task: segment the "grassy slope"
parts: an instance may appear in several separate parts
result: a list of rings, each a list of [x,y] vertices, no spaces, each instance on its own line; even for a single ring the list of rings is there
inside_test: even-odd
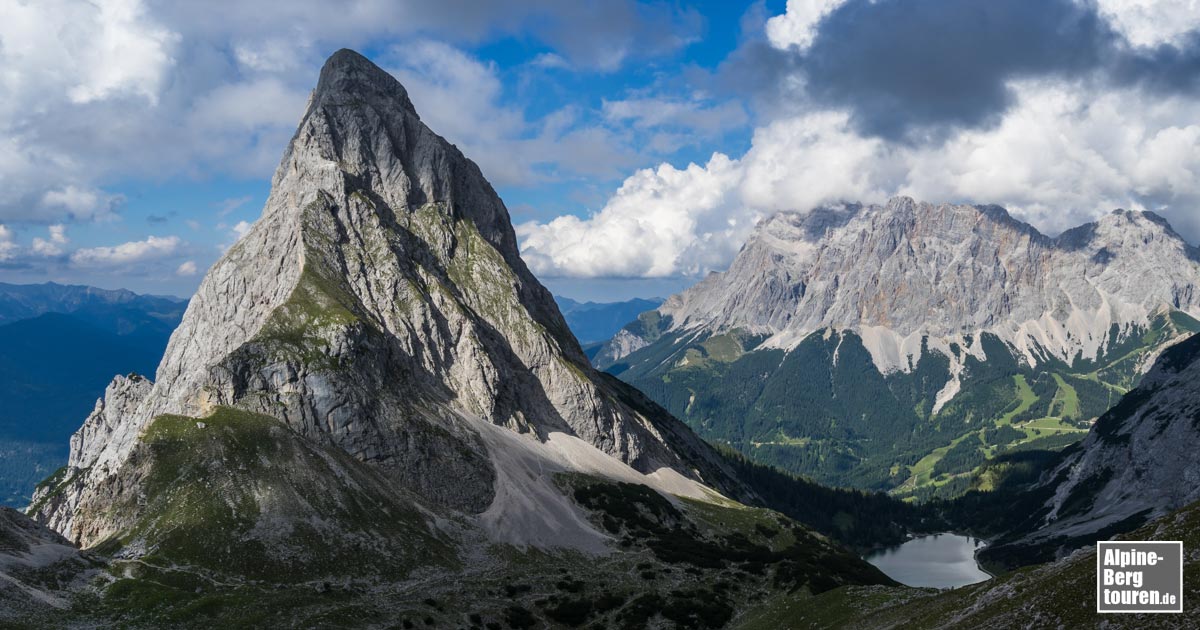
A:
[[[138,564],[162,568],[182,564],[212,574],[231,573],[250,579],[286,581],[295,576],[338,575],[352,568],[401,577],[414,567],[447,562],[448,548],[433,535],[404,495],[392,491],[384,479],[339,450],[313,444],[273,418],[221,406],[208,417],[160,416],[147,427],[132,460],[138,468],[138,491],[135,497],[121,496],[111,510],[134,509],[137,516],[119,537],[97,546],[108,551],[129,547],[146,550]],[[135,500],[137,505],[122,505],[121,498]]]
[[[909,469],[911,476],[893,492],[903,495],[931,487],[935,492],[955,480],[969,480],[974,483],[982,471],[985,464],[999,454],[1016,452],[1026,446],[1046,443],[1042,436],[1057,434],[1067,434],[1082,439],[1088,429],[1070,421],[1079,417],[1079,400],[1074,388],[1069,385],[1059,373],[1050,373],[1057,386],[1046,407],[1051,415],[1014,422],[1032,409],[1042,399],[1030,387],[1025,375],[1019,374],[1012,376],[1017,405],[994,421],[994,427],[1012,427],[1022,433],[1022,438],[991,443],[986,439],[985,428],[958,437],[946,446],[935,449]],[[983,441],[978,464],[952,473],[935,474],[935,469],[949,451],[972,436],[979,436]]]

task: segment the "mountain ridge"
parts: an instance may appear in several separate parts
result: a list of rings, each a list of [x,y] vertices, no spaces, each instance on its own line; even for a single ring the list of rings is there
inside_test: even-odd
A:
[[[654,309],[665,300],[658,298],[635,298],[619,302],[580,302],[561,296],[555,296],[556,301],[574,335],[586,346],[606,341],[619,331],[624,325],[641,313]]]
[[[1088,287],[1075,286],[1067,279],[1052,278],[1059,284],[1046,286],[1049,269],[1062,264],[1055,254],[1088,249],[1092,257],[1118,256],[1116,251],[1135,245],[1162,244],[1154,253],[1176,265],[1154,264],[1168,272],[1176,287],[1161,283],[1152,288],[1156,301],[1200,317],[1200,261],[1194,249],[1157,215],[1120,210],[1051,239],[996,206],[959,206],[918,203],[901,196],[882,206],[848,206],[805,214],[779,213],[763,222],[726,273],[710,275],[695,287],[670,298],[658,311],[672,320],[672,329],[707,327],[719,332],[739,327],[770,336],[764,343],[769,347],[792,348],[803,336],[824,328],[894,331],[894,339],[881,339],[871,354],[882,371],[908,368],[905,359],[917,353],[912,335],[919,332],[940,337],[988,332],[1000,333],[1034,363],[1045,353],[1068,362],[1079,352],[1086,358],[1094,357],[1111,324],[1127,325],[1132,317],[1148,315],[1152,308],[1129,314],[1120,312],[1123,306],[1143,306],[1129,300],[1106,311],[1105,295],[1124,298],[1131,288],[1077,262],[1069,271],[1084,273]],[[935,285],[954,273],[970,276],[970,282],[998,281],[1000,286],[985,286],[987,291],[1002,291],[1011,297],[1006,301],[989,296],[982,302],[971,302],[969,287],[954,285],[951,292]],[[914,287],[907,296],[873,292],[870,276],[846,278],[856,266],[877,264],[887,276],[879,278],[878,287],[901,287],[923,275],[928,286]],[[787,287],[803,288],[800,294],[767,295],[759,301],[729,295],[756,277]],[[1083,318],[1083,305],[1095,309],[1096,322],[1070,322],[1071,317]],[[946,312],[932,323],[923,311],[931,304]],[[787,268],[778,276],[769,275],[767,260]],[[1009,268],[990,274],[983,266],[995,263]],[[929,267],[935,262],[952,266],[943,273]],[[1008,322],[1013,330],[997,330],[994,326]],[[849,291],[861,292],[841,299]],[[974,344],[961,344],[970,352]]]
[[[947,496],[966,491],[976,466],[1002,452],[1037,448],[1059,449],[1083,437],[1088,423],[1135,385],[1160,351],[1200,330],[1200,257],[1160,216],[1120,210],[1051,239],[999,207],[922,203],[898,196],[882,206],[847,204],[802,213],[781,212],[762,222],[725,273],[714,273],[623,328],[594,357],[595,364],[634,384],[709,439],[726,443],[752,457],[828,484]],[[877,400],[871,407],[854,403],[864,394]]]
[[[177,297],[140,294],[124,289],[110,290],[83,285],[65,285],[49,282],[40,284],[20,284],[0,283],[0,325],[51,313],[69,314],[119,335],[150,331],[166,336],[170,334],[186,306],[188,300]]]

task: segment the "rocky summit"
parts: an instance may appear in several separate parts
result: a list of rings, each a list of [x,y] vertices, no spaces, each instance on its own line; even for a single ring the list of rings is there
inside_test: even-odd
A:
[[[1082,438],[1091,422],[1138,383],[1159,352],[1200,329],[1200,254],[1154,213],[1120,210],[1051,239],[997,207],[922,203],[900,196],[881,206],[843,205],[803,213],[781,212],[761,224],[725,273],[715,273],[627,326],[596,354],[595,363],[637,386],[708,438],[729,443],[751,456],[833,484],[883,489],[919,498],[956,495],[979,483],[979,467],[999,454],[1036,449],[1056,450]]]
[[[669,323],[667,330],[745,331],[766,337],[763,347],[793,348],[811,333],[829,329],[855,331],[862,339],[880,372],[911,371],[925,347],[955,358],[951,343],[967,354],[979,353],[983,333],[995,334],[1029,363],[1092,359],[1163,309],[1178,310],[1200,318],[1200,254],[1154,213],[1118,210],[1097,221],[1049,238],[996,206],[936,205],[898,196],[882,206],[847,205],[802,213],[780,212],[759,226],[726,273],[713,274],[656,309]],[[622,341],[623,350],[613,349],[613,359],[628,353],[629,341]],[[941,402],[953,397],[954,384],[947,383]]]
[[[133,374],[116,378],[71,441],[69,465],[39,486],[28,514],[108,564],[95,615],[137,625],[321,625],[332,610],[370,626],[377,619],[524,627],[547,620],[568,625],[619,617],[625,627],[724,625],[743,608],[779,589],[816,593],[844,583],[889,583],[882,574],[824,537],[772,511],[744,506],[759,496],[734,476],[732,465],[672,416],[627,385],[591,367],[552,298],[521,261],[507,210],[474,163],[423,124],[401,83],[362,56],[344,49],[328,59],[274,178],[261,218],[207,273],[152,380]]]
[[[568,330],[551,297],[522,264],[506,209],[475,165],[421,122],[401,84],[362,57],[346,50],[328,60],[296,134],[285,153],[261,219],[207,274],[172,339],[153,385],[141,378],[118,378],[72,442],[69,475],[79,477],[40,513],[45,521],[85,546],[106,538],[120,526],[89,508],[96,487],[120,471],[150,421],[165,414],[202,417],[223,406],[274,416],[302,436],[339,447],[433,502],[475,513],[486,511],[506,485],[477,421],[524,433],[543,442],[602,454],[684,492],[699,493],[699,482],[724,483],[700,443],[674,421],[621,401],[623,388],[597,377]]]

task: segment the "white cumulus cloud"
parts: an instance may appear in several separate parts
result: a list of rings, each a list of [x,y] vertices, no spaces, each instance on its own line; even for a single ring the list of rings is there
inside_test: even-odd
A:
[[[788,0],[785,13],[768,19],[765,26],[768,39],[773,46],[780,49],[786,49],[793,47],[804,50],[811,46],[818,32],[821,21],[839,7],[845,4],[848,0]]]
[[[101,219],[111,218],[117,207],[124,200],[122,196],[107,193],[98,189],[72,185],[68,185],[63,187],[47,191],[42,197],[41,204],[46,208],[60,211],[69,217],[78,220]]]
[[[253,224],[243,220],[234,225],[231,229],[237,239],[244,237],[250,230]]]
[[[188,260],[179,265],[176,271],[176,275],[182,277],[188,277],[196,275],[198,271],[196,263],[192,260]]]
[[[69,241],[65,234],[65,225],[58,224],[49,226],[48,230],[49,238],[45,239],[39,237],[32,240],[32,247],[34,253],[43,256],[52,257],[61,255]]]
[[[545,224],[527,223],[516,227],[522,242],[522,255],[535,272],[549,276],[595,277],[600,276],[667,276],[696,271],[722,263],[729,256],[729,249],[739,247],[738,237],[743,234],[748,223],[737,216],[736,200],[731,198],[740,176],[740,166],[719,152],[704,166],[692,164],[681,170],[665,163],[655,169],[644,169],[629,177],[603,209],[587,220],[565,215]]]
[[[705,166],[691,165],[681,171],[666,164],[631,175],[601,210],[585,218],[563,216],[545,223],[527,223],[518,227],[524,256],[534,271],[548,277],[656,277],[697,274],[726,267],[758,218],[783,209],[805,211],[821,205],[845,201],[880,202],[893,195],[904,194],[932,202],[996,203],[1050,235],[1082,223],[1118,207],[1159,211],[1186,235],[1200,236],[1200,151],[1200,102],[1187,98],[1146,95],[1134,89],[1093,91],[1084,86],[1042,81],[1012,83],[1017,102],[996,126],[988,129],[961,131],[941,143],[914,146],[893,144],[858,133],[846,112],[819,110],[777,120],[757,129],[748,153],[734,160],[718,154]]]
[[[1200,104],[1191,98],[1148,95],[1132,90],[1109,90],[1094,92],[1074,86],[1045,82],[1014,83],[1019,104],[993,129],[960,133],[942,146],[899,153],[906,177],[897,191],[932,200],[970,200],[1003,204],[1021,218],[1051,234],[1072,227],[1118,207],[1160,211],[1179,228],[1195,236],[1200,225],[1195,209],[1200,202],[1200,143]]]
[[[0,262],[6,261],[12,259],[16,254],[19,248],[14,241],[11,229],[0,223]]]
[[[172,52],[179,36],[150,18],[140,0],[95,0],[88,2],[49,0],[34,2],[0,0],[0,41],[4,42],[0,55],[8,69],[0,75],[0,82],[8,88],[6,96],[0,98],[0,107],[14,107],[46,90],[57,91],[77,103],[88,103],[122,93],[134,94],[154,102],[167,69],[173,64]]]
[[[108,246],[80,249],[71,254],[70,259],[72,265],[83,268],[110,267],[144,263],[169,257],[175,254],[181,245],[181,240],[175,236],[162,237],[150,236],[146,240],[129,242],[114,246]]]
[[[1200,27],[1200,0],[1095,0],[1101,13],[1133,44],[1139,46],[1156,46],[1162,44],[1176,44],[1188,33]]]

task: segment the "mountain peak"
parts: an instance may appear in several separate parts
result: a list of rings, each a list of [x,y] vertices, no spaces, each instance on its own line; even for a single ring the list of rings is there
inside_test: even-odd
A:
[[[289,195],[293,199],[269,199],[266,215],[275,207],[293,215],[326,193],[336,199],[356,195],[371,202],[357,206],[355,211],[386,214],[418,209],[433,209],[453,220],[469,219],[490,243],[502,252],[510,265],[522,266],[516,253],[516,238],[506,209],[478,167],[453,145],[424,125],[401,82],[363,56],[346,48],[333,54],[325,64],[304,115],[272,182],[272,196]]]
[[[918,203],[914,198],[906,195],[898,195],[891,197],[884,206],[890,210],[906,210],[910,211],[916,207]]]
[[[322,68],[314,95],[314,100],[328,99],[339,100],[346,98],[386,99],[400,105],[406,111],[419,118],[405,88],[397,79],[362,55],[350,49],[340,49],[328,58]]]
[[[333,68],[359,66],[368,66],[377,67],[364,56],[356,51],[348,48],[342,48],[331,54],[324,64],[323,71]]]
[[[1200,252],[1177,233],[1165,218],[1151,211],[1128,210],[1119,208],[1091,222],[1064,231],[1054,240],[1057,246],[1071,250],[1089,249],[1103,251],[1102,259],[1108,259],[1113,250],[1127,247],[1140,251],[1152,242],[1162,243],[1169,250],[1182,250],[1190,260],[1200,262]]]
[[[1145,211],[1116,209],[1111,213],[1098,219],[1097,223],[1104,224],[1129,226],[1130,225],[1137,226],[1141,229],[1162,232],[1176,238],[1182,239],[1165,218],[1151,211]]]
[[[1068,230],[1064,233],[1084,228],[1103,226],[1111,226],[1121,229],[1127,229],[1132,226],[1155,229],[1161,229],[1174,234],[1173,229],[1165,218],[1151,211],[1135,210],[1130,210],[1122,208],[1117,208],[1098,217],[1092,221]]]
[[[704,496],[706,481],[735,496],[740,490],[710,450],[683,426],[624,387],[593,371],[549,293],[522,263],[506,208],[477,166],[418,119],[402,84],[361,55],[342,49],[326,62],[311,100],[277,171],[261,218],[206,274],[167,350],[153,386],[111,387],[101,408],[72,441],[71,466],[87,471],[69,502],[47,504],[40,518],[77,540],[93,543],[123,526],[76,506],[101,497],[97,491],[113,475],[127,475],[146,428],[164,415],[202,419],[225,410],[271,418],[308,439],[335,446],[431,504],[472,514],[487,512],[488,527],[511,542],[570,545],[596,539],[589,526],[566,530],[551,521],[570,517],[551,504],[527,514],[516,495],[558,496],[548,477],[533,481],[537,487],[515,487],[506,479],[527,477],[510,454],[515,447],[570,470],[581,449],[615,473],[687,495]],[[517,433],[534,438],[534,447],[518,440]],[[510,519],[523,519],[521,528],[506,526]]]

